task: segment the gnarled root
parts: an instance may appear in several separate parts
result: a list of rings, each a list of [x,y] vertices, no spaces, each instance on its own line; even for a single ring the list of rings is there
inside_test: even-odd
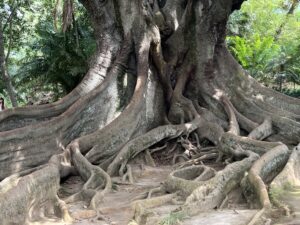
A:
[[[202,155],[198,157],[191,160],[185,161],[187,162],[180,163],[179,167],[181,168],[187,166],[192,165],[196,165],[202,163],[202,161],[207,160],[209,160],[214,159],[218,157],[218,153],[216,152],[210,152],[212,153],[200,154]]]
[[[245,196],[249,203],[255,203],[255,199],[259,199],[259,204],[262,209],[253,217],[249,224],[250,225],[257,223],[260,218],[271,210],[271,203],[267,189],[265,183],[270,182],[278,173],[286,163],[288,159],[290,152],[286,145],[282,144],[272,149],[266,153],[258,160],[254,164],[251,168],[247,175],[241,183],[244,192],[244,196]]]
[[[167,179],[163,184],[163,189],[167,192],[177,192],[183,196],[186,197],[190,195],[196,188],[203,184],[204,181],[209,179],[214,176],[215,172],[212,168],[203,165],[199,165],[197,166],[191,166],[176,170],[171,173],[170,174]]]
[[[268,142],[255,140],[245,137],[237,136],[228,132],[223,134],[219,144],[219,149],[221,149],[223,153],[227,154],[231,154],[232,149],[242,148],[256,153],[260,155],[262,155],[271,149],[276,147],[277,146],[283,144],[279,142]]]
[[[279,174],[279,175],[274,178],[270,185],[269,191],[272,203],[277,207],[282,209],[285,211],[285,215],[289,215],[290,211],[289,207],[282,202],[277,198],[281,196],[276,196],[276,193],[280,193],[281,190],[284,190],[290,188],[294,186],[299,186],[300,184],[300,143],[298,146],[294,148],[291,154],[287,163],[284,168]]]
[[[188,123],[180,125],[167,125],[161,126],[151,130],[145,134],[138,137],[127,143],[118,154],[113,161],[109,166],[107,170],[108,174],[114,175],[118,169],[122,164],[127,163],[127,161],[148,148],[160,141],[166,138],[175,138],[185,133],[189,133],[193,131],[198,127],[199,123],[199,117]]]
[[[259,201],[260,207],[268,209],[271,208],[271,204],[265,182],[269,182],[276,176],[278,172],[286,163],[288,159],[290,152],[287,147],[288,146],[283,145],[279,145],[266,153],[258,160],[254,164],[249,171],[247,176],[243,179],[242,185],[244,192],[244,194],[249,201],[250,202],[254,203],[257,195]]]
[[[90,202],[90,208],[97,210],[97,207],[104,197],[105,194],[111,191],[112,187],[112,182],[110,176],[103,170],[100,167],[92,165],[80,152],[77,142],[70,144],[68,149],[71,156],[72,163],[75,167],[81,176],[86,182],[80,192],[73,195],[69,197],[66,201],[69,202],[83,200]],[[105,188],[100,191],[100,189],[105,182]]]
[[[132,206],[134,210],[134,219],[137,223],[138,224],[146,224],[147,218],[150,214],[150,210],[149,212],[147,209],[155,207],[160,206],[168,202],[172,202],[173,199],[177,197],[177,193],[171,193],[173,194],[169,194],[157,197],[147,199],[143,200],[138,200],[132,203]]]
[[[270,185],[270,191],[272,192],[273,189],[284,189],[285,186],[292,185],[300,185],[300,143],[298,146],[294,148],[291,154],[287,163],[284,168],[279,174],[279,175],[274,178]]]
[[[240,161],[235,162],[226,166],[222,171],[217,172],[214,177],[206,181],[201,185],[194,190],[191,195],[188,196],[185,203],[180,210],[182,210],[189,215],[194,215],[202,211],[212,209],[220,206],[222,202],[225,197],[233,188],[237,186],[243,177],[244,173],[250,168],[254,161],[258,160],[258,155],[252,152],[248,151],[243,151],[238,154],[243,154],[247,157]],[[234,150],[237,151],[242,151],[240,150]]]
[[[273,132],[272,125],[272,121],[270,117],[267,117],[262,124],[254,129],[253,130],[248,136],[249,138],[257,140],[262,140],[266,138],[272,134]]]
[[[28,175],[18,178],[4,181],[6,185],[1,185],[0,198],[0,209],[1,213],[0,224],[4,225],[17,224],[22,224],[36,220],[41,215],[48,211],[54,211],[55,216],[62,218],[67,222],[71,222],[72,220],[65,203],[57,197],[57,193],[60,186],[60,180],[61,174],[65,174],[64,169],[68,170],[65,165],[61,165],[62,160],[65,159],[64,155],[57,155],[52,157],[48,163],[40,169],[35,171]]]

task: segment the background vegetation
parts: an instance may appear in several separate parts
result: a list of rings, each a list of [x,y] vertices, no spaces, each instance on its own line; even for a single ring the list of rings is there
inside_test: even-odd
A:
[[[9,54],[7,64],[8,70],[18,94],[18,99],[21,104],[44,103],[47,101],[54,101],[71,91],[80,81],[86,72],[88,67],[89,60],[95,48],[95,44],[87,15],[83,7],[79,4],[74,5],[75,9],[71,26],[64,32],[62,32],[62,21],[58,18],[63,18],[62,11],[63,1],[45,0],[5,0],[1,5],[1,13],[4,38],[5,42],[5,55]],[[9,103],[3,80],[1,78],[0,83],[0,95],[5,96]]]
[[[95,48],[92,32],[85,10],[80,4],[76,4],[70,27],[63,33],[61,24],[63,1],[57,0],[5,0],[0,2],[0,14],[4,39],[6,62],[7,69],[17,93],[19,104],[40,104],[59,99],[74,88],[80,81],[87,70],[90,59]],[[300,97],[300,9],[298,0],[247,0],[240,10],[233,13],[229,22],[227,42],[230,50],[244,68],[248,71],[250,75],[257,79],[265,85],[296,97]],[[9,100],[4,82],[1,75],[0,82],[0,95],[5,97],[9,106]]]
[[[298,0],[248,0],[242,6],[241,10],[234,12],[231,16],[228,26],[228,33],[227,42],[230,50],[244,68],[248,71],[250,75],[257,79],[266,85],[285,93],[300,98],[300,9]]]

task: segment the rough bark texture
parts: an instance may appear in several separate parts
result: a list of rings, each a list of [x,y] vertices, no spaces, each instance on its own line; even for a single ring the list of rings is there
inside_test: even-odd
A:
[[[62,216],[66,220],[70,219],[64,203],[56,197],[60,179],[76,171],[86,183],[79,193],[66,200],[68,202],[85,199],[93,209],[97,210],[102,198],[112,187],[110,176],[119,174],[133,182],[131,168],[128,163],[138,155],[145,153],[148,160],[153,161],[151,157],[165,150],[175,164],[178,160],[189,159],[176,165],[181,168],[173,172],[159,190],[171,194],[139,201],[134,204],[135,212],[134,219],[141,224],[146,224],[146,209],[168,202],[175,198],[181,199],[182,205],[178,210],[190,215],[221,206],[226,194],[242,182],[242,186],[245,192],[258,197],[265,213],[271,206],[266,187],[285,165],[290,154],[289,148],[300,143],[300,101],[264,87],[248,76],[227,50],[225,42],[227,19],[231,12],[241,6],[242,0],[208,0],[144,1],[132,0],[128,1],[116,0],[111,1],[81,0],[88,11],[93,24],[98,47],[90,69],[82,83],[68,95],[56,103],[40,106],[11,109],[0,113],[0,179],[4,179],[0,184],[0,224],[18,223],[22,220],[30,221],[39,220],[31,213],[43,202],[48,202],[52,206],[59,202],[58,213],[54,216]],[[217,172],[208,166],[193,166],[207,159],[214,159],[228,164],[224,169]],[[125,77],[135,77],[135,89],[130,91],[132,84],[122,85],[117,83]],[[31,206],[32,196],[37,196],[35,204]],[[35,188],[39,183],[44,183],[41,187]],[[121,93],[127,93],[125,100]],[[20,190],[19,196],[13,195]],[[248,170],[248,175],[243,179],[244,175]],[[28,185],[32,187],[25,190]]]

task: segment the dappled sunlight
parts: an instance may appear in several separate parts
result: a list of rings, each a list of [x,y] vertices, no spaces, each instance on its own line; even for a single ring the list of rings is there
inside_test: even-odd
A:
[[[224,93],[221,89],[217,89],[216,87],[215,91],[215,94],[213,96],[216,100],[220,100],[223,95],[224,95]]]
[[[184,125],[187,130],[191,130],[190,129],[193,125],[191,123],[187,123]]]
[[[63,151],[65,150],[65,147],[61,141],[61,139],[60,138],[56,138],[56,144],[59,148],[60,149]]]
[[[22,170],[23,168],[23,162],[25,158],[26,160],[26,158],[23,153],[23,147],[20,145],[19,145],[15,148],[17,149],[11,149],[13,153],[14,163],[13,163],[9,166],[11,166],[11,171],[18,172]]]
[[[264,96],[260,94],[258,94],[254,97],[258,100],[264,101]]]
[[[15,175],[8,177],[1,181],[0,184],[0,195],[5,193],[11,189],[18,185],[20,179],[19,176]]]

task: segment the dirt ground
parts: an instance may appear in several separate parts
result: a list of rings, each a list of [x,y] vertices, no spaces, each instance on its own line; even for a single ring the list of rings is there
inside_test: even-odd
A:
[[[95,211],[88,209],[84,202],[77,202],[73,204],[69,204],[69,209],[72,216],[74,218],[73,225],[127,225],[133,217],[133,210],[131,206],[132,200],[142,194],[160,185],[167,177],[172,170],[171,166],[165,166],[155,167],[135,165],[133,168],[135,181],[134,184],[123,184],[118,178],[114,178],[115,183],[114,187],[114,191],[106,195],[99,210],[100,214],[97,215]],[[223,210],[214,210],[200,214],[191,218],[185,218],[181,224],[186,225],[243,225],[248,223],[257,211],[248,209],[242,196],[241,192],[237,189],[230,193],[228,197],[228,202]],[[147,221],[147,225],[157,225],[162,224],[163,220],[167,224],[170,212],[178,207],[178,205],[166,205],[152,209],[153,213],[149,217]],[[295,217],[293,218],[278,220],[277,225],[289,224],[300,225],[300,194],[295,198],[295,193],[291,192],[285,196],[287,201],[292,205],[295,212]],[[83,185],[83,181],[78,176],[73,176],[62,182],[62,187],[59,194],[62,199],[79,191]],[[35,225],[64,225],[68,224],[54,219],[51,220],[33,223]],[[294,190],[296,193],[300,192],[300,187]]]

